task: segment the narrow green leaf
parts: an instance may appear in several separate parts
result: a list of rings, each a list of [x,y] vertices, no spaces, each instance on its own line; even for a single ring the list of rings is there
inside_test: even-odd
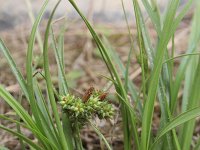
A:
[[[187,110],[191,109],[199,105],[200,95],[199,88],[200,90],[200,75],[199,77],[200,73],[200,56],[199,59],[198,66],[194,74],[194,79],[188,79],[192,82],[191,85],[192,89],[189,94],[190,94],[188,98],[189,98],[189,101],[187,105]],[[195,120],[191,120],[191,121],[185,124],[184,125],[182,129],[183,132],[182,133],[181,140],[182,150],[186,150],[190,148],[190,143],[191,143],[194,130],[195,126]]]
[[[177,102],[178,93],[182,82],[184,78],[185,74],[184,72],[185,72],[187,65],[189,61],[189,57],[185,58],[181,61],[180,66],[178,69],[174,83],[173,89],[172,90],[171,103],[172,103],[170,107],[173,113]],[[192,30],[190,36],[190,40],[188,48],[187,53],[194,53],[196,49],[197,44],[200,38],[199,32],[199,28],[196,25],[200,24],[198,22],[200,21],[199,17],[195,17],[193,20]],[[185,14],[188,10],[192,4],[192,2],[195,0],[191,0],[189,1],[188,1],[184,8],[176,19],[175,22],[174,26],[173,28],[177,27],[178,22],[183,18]],[[185,103],[184,101],[183,103]],[[185,107],[184,105],[183,107]],[[173,30],[174,32],[174,29]]]
[[[58,132],[60,136],[60,140],[62,147],[62,148],[67,150],[68,148],[65,137],[63,131],[60,119],[58,112],[58,111],[55,99],[53,90],[53,86],[51,78],[51,75],[49,70],[49,66],[48,49],[48,39],[50,31],[51,22],[57,7],[61,1],[59,0],[55,6],[52,12],[48,21],[48,22],[45,33],[43,53],[44,67],[45,76],[47,85],[48,94],[51,105],[55,119],[58,130]]]
[[[101,139],[103,139],[104,142],[108,150],[112,150],[112,149],[109,144],[105,137],[103,135],[95,125],[90,121],[89,120],[90,124],[95,131]]]
[[[64,53],[64,34],[66,29],[65,24],[64,24],[61,29],[58,41],[58,46],[57,46],[55,37],[53,31],[52,27],[51,29],[52,37],[52,43],[54,50],[57,63],[58,67],[58,76],[59,82],[58,80],[59,88],[59,94],[62,95],[67,95],[68,92],[69,94],[69,90],[67,81],[65,73]],[[62,112],[62,124],[64,133],[69,149],[73,149],[73,140],[74,138],[72,132],[71,123],[67,114]]]
[[[25,95],[28,101],[29,101],[29,96],[28,94],[26,82],[23,77],[20,71],[17,67],[13,59],[10,54],[8,49],[4,44],[3,40],[1,38],[0,40],[0,49],[3,53],[7,60],[11,68],[13,73],[17,80],[22,90],[22,91]]]
[[[152,8],[151,5],[150,5],[148,0],[142,0],[143,6],[144,4],[145,9],[147,12],[152,21],[159,36],[161,35],[161,24],[160,20],[159,11],[157,7]]]
[[[62,57],[64,57],[59,54],[60,52],[61,54],[63,50],[61,49],[58,50],[58,49],[54,35],[53,30],[51,27],[52,42],[53,41],[52,43],[54,51],[55,51],[55,55],[58,66],[58,70],[60,78],[59,84],[60,83],[62,83],[63,91],[63,93],[59,93],[65,95],[69,92],[68,90],[68,86],[65,74],[63,63]]]
[[[35,42],[36,32],[37,34],[37,29],[41,20],[42,17],[46,9],[48,2],[48,0],[46,0],[43,5],[33,25],[31,33],[29,38],[27,54],[26,60],[26,64],[27,82],[27,86],[30,102],[31,110],[35,119],[37,123],[38,128],[39,126],[40,131],[44,133],[44,129],[45,130],[42,125],[42,123],[40,119],[40,116],[44,114],[39,113],[37,104],[35,98],[34,94],[33,81],[33,68],[32,66],[33,50]]]
[[[169,34],[172,26],[173,24],[173,22],[179,2],[178,0],[177,0],[170,3],[170,8],[167,13],[164,22],[164,24],[161,36],[160,35],[160,40],[157,47],[157,50],[154,62],[154,67],[151,74],[151,79],[149,85],[149,89],[147,99],[147,101],[145,105],[142,121],[142,128],[141,145],[143,150],[145,150],[149,148],[150,136],[152,119],[154,108],[154,100],[155,102],[157,92],[160,75],[162,67],[162,63],[165,55],[165,50],[172,34]]]
[[[0,115],[0,118],[7,120],[13,123],[15,123],[21,127],[25,128],[29,130],[35,135],[37,136],[39,140],[42,140],[39,142],[44,141],[46,143],[47,143],[53,148],[56,150],[58,150],[55,145],[54,142],[51,141],[42,135],[41,133],[34,129],[30,127],[25,124],[20,122],[7,117],[4,115]],[[20,134],[22,133],[17,132]]]
[[[31,142],[33,141],[29,139],[25,136],[19,133],[8,128],[1,125],[0,124],[0,128],[9,132],[14,135],[18,137],[27,143],[34,148],[38,150],[46,150],[44,149],[37,144],[33,142]]]
[[[196,107],[198,108],[195,108],[185,112],[178,116],[172,119],[158,134],[154,142],[151,146],[151,149],[153,149],[154,145],[158,142],[161,137],[174,128],[186,122],[191,120],[192,119],[196,118],[196,117],[200,116],[200,107]]]
[[[102,56],[102,57],[106,64],[111,76],[115,81],[116,79],[117,85],[115,83],[115,88],[118,93],[127,101],[128,101],[127,94],[125,90],[121,80],[117,71],[112,61],[110,56],[109,55],[102,42],[92,27],[83,14],[82,14],[73,0],[69,0],[69,1],[76,10],[83,20],[87,26],[89,30],[93,37],[94,41],[95,41],[100,52]],[[133,134],[129,132],[129,126],[136,126],[134,125],[137,123],[133,124],[132,125],[132,121],[130,125],[129,125],[128,116],[130,115],[127,110],[126,110],[124,106],[122,106],[121,109],[124,126],[123,125],[124,135],[125,133],[124,140],[125,144],[124,146],[128,149],[126,150],[130,149],[130,135]],[[136,145],[139,147],[140,146],[138,142],[137,144],[138,139],[133,139],[136,141]],[[134,134],[138,134],[136,130],[135,129]],[[137,137],[138,136],[134,137],[137,138]]]
[[[0,85],[0,97],[2,97],[4,101],[6,101],[9,105],[9,106],[13,108],[17,114],[18,115],[20,116],[27,125],[33,128],[37,129],[37,128],[34,123],[31,117],[26,111],[19,103],[16,99],[14,99],[12,95],[9,93]]]
[[[108,42],[108,41],[104,36],[103,41],[105,44],[105,46],[109,55],[110,55],[115,64],[117,64],[121,72],[124,73],[126,69],[119,57],[119,55],[117,55],[117,54]],[[140,100],[139,99],[139,98],[136,87],[135,86],[132,81],[128,78],[128,87],[131,94],[132,99],[136,101],[138,100],[138,105],[137,105],[140,115],[142,115],[142,105]],[[123,78],[125,78],[125,74],[123,74]],[[114,83],[113,79],[112,82]]]

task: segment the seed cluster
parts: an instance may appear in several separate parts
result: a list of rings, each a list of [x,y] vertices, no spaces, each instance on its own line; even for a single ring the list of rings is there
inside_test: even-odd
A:
[[[66,96],[62,96],[61,99],[60,103],[62,107],[64,112],[67,113],[72,124],[72,126],[76,123],[80,124],[79,125],[79,126],[83,126],[88,120],[95,116],[96,116],[100,119],[107,119],[112,117],[114,113],[114,110],[111,104],[106,100],[105,99],[105,93],[103,93],[100,91],[94,90],[90,95],[87,100],[84,100],[71,94],[67,94]],[[103,99],[102,97],[103,94]]]

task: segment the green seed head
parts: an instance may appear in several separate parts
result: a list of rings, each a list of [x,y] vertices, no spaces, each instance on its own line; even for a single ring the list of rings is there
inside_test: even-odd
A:
[[[59,103],[62,107],[64,112],[67,113],[71,121],[73,127],[77,122],[80,127],[81,127],[85,124],[86,124],[88,120],[96,116],[100,119],[106,119],[111,118],[114,114],[114,110],[112,106],[108,101],[104,100],[100,100],[100,95],[103,93],[99,91],[94,91],[86,102],[85,102],[80,98],[70,94],[68,94],[65,96],[61,96],[61,100]]]

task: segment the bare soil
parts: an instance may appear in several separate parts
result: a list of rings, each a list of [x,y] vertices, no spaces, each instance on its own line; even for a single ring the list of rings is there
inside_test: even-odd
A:
[[[100,75],[109,76],[108,72],[105,65],[99,55],[94,42],[84,25],[80,23],[74,23],[72,26],[71,24],[65,33],[65,59],[66,73],[70,82],[71,91],[75,93],[82,93],[91,86],[93,86],[98,89],[102,89],[107,86],[107,79],[106,79]],[[9,30],[3,31],[0,34],[5,43],[10,50],[11,54],[16,62],[18,67],[20,68],[24,76],[26,76],[25,70],[25,66],[27,43],[31,28],[28,24],[24,24]],[[97,32],[101,35],[102,33],[106,35],[110,43],[117,52],[125,65],[128,55],[130,44],[126,26],[122,24],[118,25],[108,25],[95,25]],[[112,143],[114,149],[123,150],[123,139],[121,127],[121,120],[120,115],[117,111],[116,115],[113,120],[102,120],[104,121],[94,120],[106,138]],[[0,53],[0,84],[3,84],[11,94],[18,98],[20,93],[20,90],[15,78],[12,73],[3,55]],[[187,48],[187,44],[190,28],[191,14],[184,19],[176,33],[175,37],[176,51],[176,55],[184,52]],[[89,150],[95,150],[101,148],[100,140],[93,130],[87,126],[82,131],[82,137],[85,148]],[[12,150],[20,150],[20,145],[18,139],[4,131],[0,130],[0,145],[5,146]],[[130,78],[136,85],[140,86],[140,75],[141,71],[134,55],[132,58],[130,70]],[[57,68],[54,56],[54,52],[50,50],[49,56],[51,65],[52,79],[56,85],[57,81],[56,77],[57,73]],[[0,113],[9,115],[10,116],[15,116],[10,108],[10,107],[1,100],[0,103]],[[155,132],[159,123],[160,111],[158,104],[155,104],[156,110],[154,117],[153,128],[154,126]],[[0,123],[12,129],[16,129],[16,125],[1,119]],[[156,38],[156,34],[152,26],[149,23],[149,31],[153,42]],[[39,55],[40,50],[37,42],[36,42],[34,55]],[[23,133],[29,137],[33,138],[30,132],[24,129],[23,128]],[[41,33],[44,33],[46,23],[44,21],[41,27],[40,26]],[[136,27],[131,26],[134,39],[136,38]],[[113,86],[109,91],[110,95],[115,95]],[[55,34],[58,34],[59,25],[55,26]],[[118,111],[118,106],[116,103],[114,106]],[[29,108],[29,107],[26,103],[24,107]],[[169,50],[171,46],[169,43]],[[178,66],[178,60],[176,60],[177,64]]]

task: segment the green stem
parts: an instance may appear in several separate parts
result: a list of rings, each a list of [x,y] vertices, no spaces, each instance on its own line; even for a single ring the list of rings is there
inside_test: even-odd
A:
[[[79,150],[84,150],[82,145],[82,141],[80,135],[80,131],[77,120],[75,124],[75,129],[74,134],[75,132],[75,137],[76,149]]]
[[[23,141],[20,137],[19,140],[21,147],[22,150],[25,150],[25,146]],[[20,124],[16,124],[17,128],[17,132],[21,134],[21,131]],[[22,94],[20,94],[19,101],[20,105],[21,104],[22,98]],[[17,121],[21,122],[20,121],[20,116],[17,115]]]

